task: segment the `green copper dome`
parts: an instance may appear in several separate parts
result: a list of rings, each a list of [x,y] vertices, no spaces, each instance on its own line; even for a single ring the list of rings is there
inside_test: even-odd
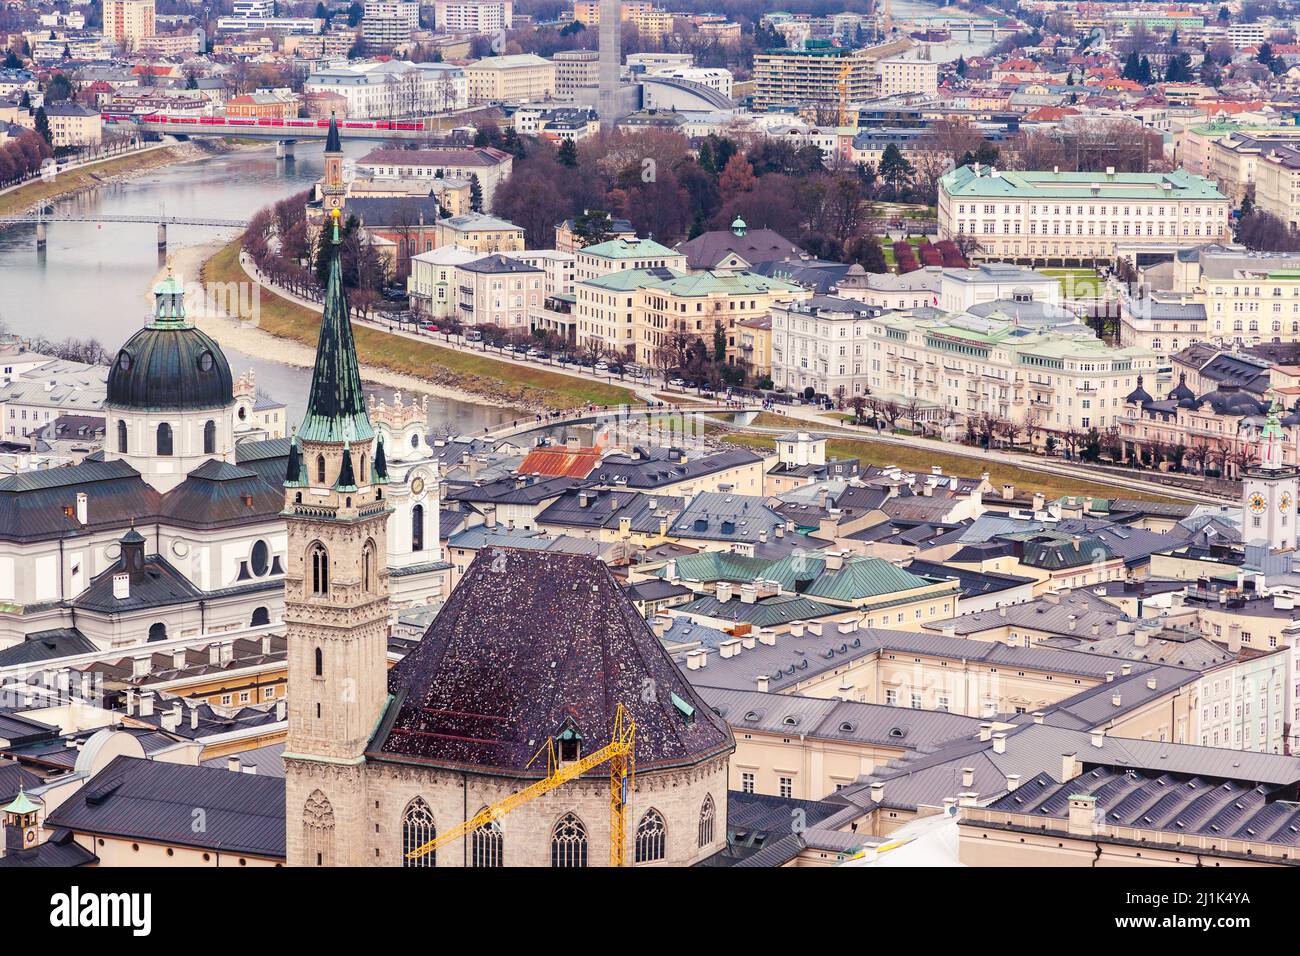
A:
[[[183,285],[170,274],[154,288],[155,311],[149,324],[130,338],[117,354],[108,375],[106,404],[111,408],[167,411],[218,408],[233,404],[233,382],[230,367],[218,344],[210,337],[192,326],[185,317]]]

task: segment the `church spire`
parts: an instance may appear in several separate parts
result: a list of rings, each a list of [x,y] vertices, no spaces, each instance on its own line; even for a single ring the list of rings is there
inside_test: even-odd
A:
[[[298,436],[302,441],[350,442],[372,438],[374,434],[367,412],[342,277],[338,210],[332,210],[331,215],[333,233],[330,242],[333,247],[320,332],[307,408]]]
[[[341,153],[342,151],[339,129],[335,115],[331,113],[324,153]]]

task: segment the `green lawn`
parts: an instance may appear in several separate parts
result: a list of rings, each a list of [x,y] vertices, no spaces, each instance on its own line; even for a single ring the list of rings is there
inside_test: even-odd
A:
[[[590,402],[607,406],[637,401],[632,390],[537,368],[504,363],[481,354],[465,352],[358,326],[353,331],[361,364],[384,368],[521,407],[565,409]],[[260,328],[272,334],[316,347],[320,320],[319,312],[262,290]],[[240,240],[234,240],[204,264],[204,282],[248,282],[238,260]]]
[[[1046,268],[1037,270],[1044,275],[1057,277],[1060,283],[1063,295],[1067,298],[1081,298],[1101,295],[1104,289],[1104,284],[1094,269],[1084,268]]]

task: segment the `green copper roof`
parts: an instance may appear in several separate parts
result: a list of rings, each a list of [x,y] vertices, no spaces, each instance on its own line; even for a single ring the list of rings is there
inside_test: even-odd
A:
[[[371,439],[374,434],[367,412],[345,293],[342,280],[337,220],[335,216],[334,251],[327,284],[321,327],[306,413],[296,436],[302,441],[345,442]]]
[[[610,259],[633,259],[647,257],[677,256],[681,254],[651,239],[640,239],[631,241],[620,237],[582,248],[582,253]]]
[[[167,276],[153,288],[155,303],[151,327],[183,327],[187,325],[184,304],[184,286],[172,273],[169,267]]]
[[[1022,171],[1000,170],[995,176],[985,167],[978,172],[968,165],[952,170],[941,178],[941,188],[952,196],[960,198],[999,198],[1033,200],[1098,199],[1140,201],[1165,201],[1180,200],[1227,201],[1211,181],[1181,169],[1166,173],[1133,173]]]
[[[20,787],[17,797],[9,805],[2,808],[1,812],[24,815],[40,811],[40,805],[31,800]]]

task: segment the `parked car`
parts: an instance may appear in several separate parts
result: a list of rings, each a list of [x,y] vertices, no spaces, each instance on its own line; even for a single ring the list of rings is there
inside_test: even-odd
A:
[[[605,361],[600,361],[595,364],[594,369],[596,372],[601,373],[607,372],[609,370],[609,366]]]
[[[435,324],[431,323],[426,323],[419,326],[424,332],[436,333],[440,331],[439,327]]]
[[[478,342],[482,341],[482,334],[479,330],[471,329],[465,332],[465,340],[468,342]]]
[[[686,382],[680,378],[674,378],[670,380],[669,385],[671,386],[680,388],[685,386]]]

